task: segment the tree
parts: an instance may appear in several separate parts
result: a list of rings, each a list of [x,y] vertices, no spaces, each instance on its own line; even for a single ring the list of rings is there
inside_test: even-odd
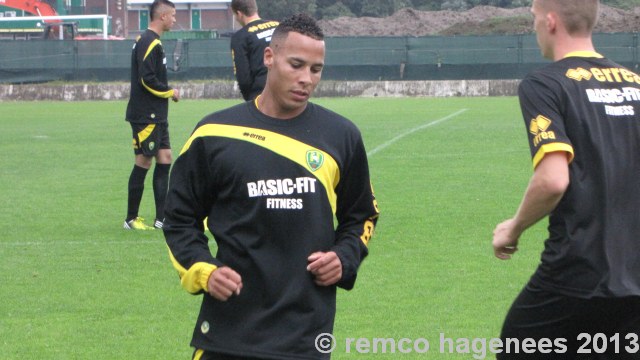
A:
[[[440,10],[441,9],[442,1],[440,0],[414,0],[412,1],[414,8],[421,10],[430,11]]]
[[[360,16],[385,17],[391,15],[402,8],[413,7],[411,0],[363,0],[361,9]]]
[[[464,0],[445,0],[441,6],[441,9],[444,10],[460,11],[465,10],[469,8],[469,4]]]
[[[392,14],[398,11],[399,10],[406,8],[415,8],[415,6],[412,2],[412,0],[393,0]]]
[[[606,5],[620,8],[625,9],[632,9],[640,6],[640,0],[602,0],[602,3]]]
[[[362,0],[362,6],[360,16],[379,17],[384,17],[390,15],[390,2],[387,0]]]
[[[341,2],[351,10],[351,12],[357,16],[361,16],[362,1],[360,0],[342,0]]]
[[[332,5],[325,8],[319,8],[317,12],[317,17],[320,19],[332,19],[345,16],[351,17],[355,16],[348,7],[341,2],[342,1],[338,1]]]
[[[411,8],[421,10],[444,10],[463,11],[481,5],[487,5],[505,8],[530,7],[532,0],[298,0],[294,1],[286,0],[259,0],[260,16],[280,20],[290,15],[303,12],[314,16],[319,19],[346,16],[361,17],[365,16],[376,17],[386,17],[404,8]],[[630,9],[640,6],[640,0],[602,0],[602,4],[625,9]]]
[[[532,2],[531,0],[514,0],[511,5],[515,8],[520,7],[530,7]]]
[[[507,3],[511,3],[511,0],[467,0],[468,6],[470,8],[477,6],[483,5],[501,7],[507,7]]]
[[[317,7],[319,11],[332,6],[336,4],[340,0],[316,0]]]
[[[260,0],[259,5],[259,10],[260,16],[266,19],[282,20],[289,16],[300,13],[305,13],[314,16],[316,13],[317,7],[316,0],[298,0],[294,1],[284,0]]]

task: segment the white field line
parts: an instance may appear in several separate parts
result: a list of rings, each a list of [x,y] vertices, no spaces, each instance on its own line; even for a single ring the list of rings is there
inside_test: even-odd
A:
[[[383,150],[401,139],[414,133],[429,127],[436,125],[440,123],[451,119],[467,111],[469,109],[461,109],[461,110],[431,122],[419,126],[411,129],[389,140],[369,151],[367,154],[370,157]]]
[[[85,245],[89,244],[96,245],[100,244],[103,245],[116,245],[125,244],[129,245],[134,244],[152,244],[159,243],[164,244],[164,241],[159,240],[157,241],[137,241],[133,242],[127,241],[114,241],[100,242],[96,241],[82,242],[83,241],[53,242],[40,241],[30,242],[0,242],[0,246],[44,246],[67,245]],[[405,137],[424,129],[438,124],[451,119],[467,111],[469,109],[463,109],[439,119],[413,128],[391,139],[369,151],[367,154],[370,157],[390,146]]]

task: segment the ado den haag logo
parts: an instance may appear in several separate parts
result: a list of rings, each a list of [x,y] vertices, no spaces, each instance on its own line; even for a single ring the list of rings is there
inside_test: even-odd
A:
[[[306,154],[306,160],[307,164],[312,172],[316,171],[317,170],[322,166],[324,161],[324,157],[322,153],[318,151],[313,150],[309,150]]]

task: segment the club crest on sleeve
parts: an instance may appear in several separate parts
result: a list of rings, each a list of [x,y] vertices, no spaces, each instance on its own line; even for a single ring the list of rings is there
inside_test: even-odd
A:
[[[313,172],[319,169],[323,164],[324,160],[324,156],[321,152],[313,150],[309,150],[306,154],[306,158],[307,164],[312,172]]]

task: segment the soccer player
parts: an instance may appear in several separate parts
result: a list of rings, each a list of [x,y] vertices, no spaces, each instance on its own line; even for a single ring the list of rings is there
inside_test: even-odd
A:
[[[267,75],[267,70],[263,62],[264,52],[265,48],[269,45],[274,30],[278,23],[277,21],[264,20],[259,17],[257,4],[255,0],[232,0],[231,5],[232,11],[237,22],[244,26],[232,36],[230,44],[236,79],[242,95],[246,101],[255,99],[263,90]]]
[[[155,0],[150,7],[151,22],[148,29],[137,39],[132,51],[131,82],[130,97],[126,112],[126,120],[130,123],[133,134],[133,145],[135,157],[135,163],[129,179],[128,188],[128,207],[124,225],[124,229],[143,230],[151,230],[162,227],[163,212],[168,184],[168,177],[172,159],[168,127],[168,98],[176,102],[180,99],[178,89],[173,89],[168,85],[165,53],[160,38],[164,31],[169,31],[175,22],[176,7],[170,0]],[[153,177],[153,188],[156,211],[156,216],[153,226],[146,225],[138,213],[144,189],[145,178],[155,156],[156,162]]]
[[[531,8],[539,46],[543,55],[554,62],[528,75],[519,86],[520,103],[528,134],[534,172],[515,216],[497,225],[493,234],[494,253],[500,259],[509,259],[517,250],[521,233],[549,214],[549,232],[538,268],[514,302],[505,319],[501,335],[502,339],[533,339],[539,342],[533,353],[499,353],[497,359],[640,359],[638,340],[640,329],[640,189],[638,182],[640,170],[640,76],[597,53],[592,42],[592,30],[597,18],[599,4],[597,0],[534,0]],[[556,343],[551,352],[549,345],[539,348],[544,338]],[[588,355],[575,355],[580,346]]]
[[[166,208],[164,232],[174,266],[180,275],[182,286],[190,293],[204,295],[191,343],[196,349],[193,359],[327,359],[329,355],[318,352],[313,342],[319,334],[332,332],[336,308],[336,288],[351,289],[355,284],[358,268],[368,252],[368,244],[378,217],[378,210],[371,186],[366,153],[359,130],[348,119],[308,101],[321,78],[324,63],[325,47],[322,31],[313,19],[305,15],[296,15],[285,20],[277,28],[264,56],[268,74],[265,90],[258,98],[207,116],[198,124],[172,168]],[[217,244],[217,254],[212,256],[203,227],[203,219],[208,216],[208,226]]]

